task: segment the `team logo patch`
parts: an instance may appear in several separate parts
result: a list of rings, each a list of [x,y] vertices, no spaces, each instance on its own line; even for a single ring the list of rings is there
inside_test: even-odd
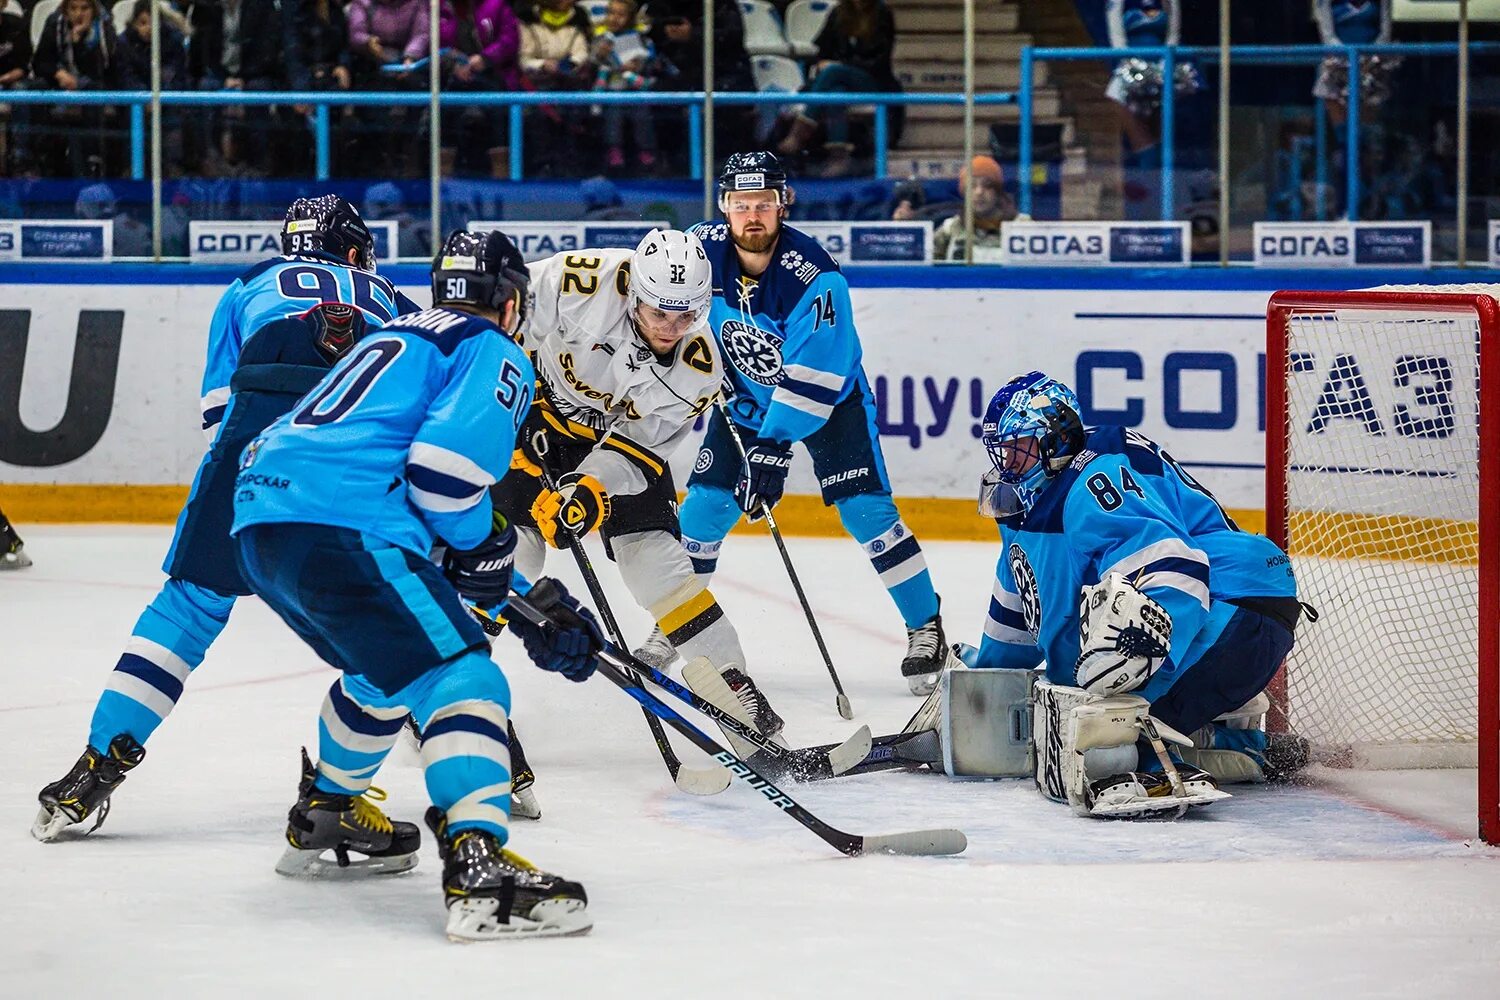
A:
[[[259,451],[264,442],[264,438],[257,438],[250,443],[245,449],[241,457],[238,468],[242,470],[248,469],[256,460]]]
[[[721,342],[730,363],[752,381],[768,386],[774,386],[786,379],[779,338],[764,330],[737,320],[729,320],[723,323],[720,333]]]
[[[886,547],[885,543],[882,541],[877,539],[870,544],[869,548],[871,555],[878,555],[884,552]]]
[[[1024,551],[1018,544],[1012,543],[1008,551],[1010,566],[1020,599],[1025,626],[1034,639],[1038,638],[1041,618],[1040,598],[1035,574]]]
[[[702,448],[695,459],[694,468],[694,472],[700,474],[705,472],[713,465],[713,455],[710,449]]]

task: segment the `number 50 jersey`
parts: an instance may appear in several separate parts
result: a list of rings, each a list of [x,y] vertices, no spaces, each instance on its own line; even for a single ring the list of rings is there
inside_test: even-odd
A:
[[[369,335],[312,390],[244,450],[236,483],[234,533],[254,523],[299,522],[351,528],[425,556],[437,535],[456,549],[473,548],[490,533],[492,508],[487,488],[507,471],[517,435],[531,402],[534,370],[524,350],[489,321],[453,310],[437,308],[407,316]]]

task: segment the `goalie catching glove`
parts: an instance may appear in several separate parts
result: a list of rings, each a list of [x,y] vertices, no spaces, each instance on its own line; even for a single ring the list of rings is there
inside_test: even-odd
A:
[[[1121,574],[1109,573],[1098,585],[1083,587],[1079,611],[1080,655],[1075,665],[1076,686],[1101,697],[1133,691],[1143,685],[1160,667],[1170,652],[1172,621],[1164,607],[1138,589]]]
[[[569,535],[579,539],[599,526],[610,514],[610,500],[601,483],[594,476],[573,472],[558,479],[556,490],[543,488],[531,507],[532,518],[548,544],[555,548],[562,548],[569,544]]]

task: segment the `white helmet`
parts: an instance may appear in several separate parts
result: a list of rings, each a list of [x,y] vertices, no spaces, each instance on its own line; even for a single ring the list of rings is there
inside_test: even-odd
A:
[[[634,252],[630,264],[630,291],[632,310],[638,302],[669,312],[692,311],[695,324],[706,316],[712,299],[712,270],[702,243],[694,234],[678,230],[654,230],[643,239]]]

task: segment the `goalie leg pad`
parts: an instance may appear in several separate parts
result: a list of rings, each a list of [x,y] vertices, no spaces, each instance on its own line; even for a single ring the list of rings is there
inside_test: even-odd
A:
[[[943,752],[943,770],[952,779],[986,779],[1004,777],[1023,777],[1035,773],[1035,759],[1031,735],[1031,693],[1037,674],[1030,670],[992,669],[972,670],[957,665],[942,673],[940,685],[941,705],[938,733]]]

